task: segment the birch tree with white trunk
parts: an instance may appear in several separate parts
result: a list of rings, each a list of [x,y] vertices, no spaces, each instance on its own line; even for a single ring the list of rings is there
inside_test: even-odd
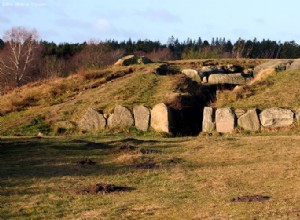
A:
[[[15,86],[21,86],[22,82],[26,77],[30,77],[28,70],[34,59],[34,53],[38,46],[37,39],[38,39],[38,35],[36,30],[29,30],[23,27],[15,27],[7,31],[6,31],[3,38],[6,44],[4,50],[4,54],[0,60],[0,71],[1,77],[14,82]]]

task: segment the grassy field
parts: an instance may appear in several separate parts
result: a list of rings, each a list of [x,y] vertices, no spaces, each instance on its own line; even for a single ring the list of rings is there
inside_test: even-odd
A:
[[[6,137],[0,139],[0,219],[300,219],[300,162],[300,136],[241,136],[237,135],[170,138],[147,136],[132,137],[124,135],[110,136],[65,138],[12,138]],[[106,183],[124,187],[129,187],[129,191],[94,194],[79,194],[78,191],[98,183]],[[270,196],[269,200],[258,202],[231,202],[233,198],[248,195],[257,195]],[[82,165],[78,162],[90,158],[96,165]]]

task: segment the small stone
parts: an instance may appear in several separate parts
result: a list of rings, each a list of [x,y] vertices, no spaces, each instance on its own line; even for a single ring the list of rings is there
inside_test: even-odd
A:
[[[36,135],[39,137],[41,137],[46,136],[41,132],[40,132]]]

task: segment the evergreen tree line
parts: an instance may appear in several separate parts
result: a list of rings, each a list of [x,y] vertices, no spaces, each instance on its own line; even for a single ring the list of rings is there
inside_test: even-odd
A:
[[[86,47],[88,47],[92,44],[93,46],[106,47],[107,51],[121,50],[124,55],[132,54],[145,55],[155,53],[159,58],[151,57],[155,60],[178,59],[202,59],[225,58],[276,59],[292,59],[300,57],[300,46],[294,41],[280,42],[269,40],[258,41],[257,39],[249,40],[239,39],[235,42],[233,42],[224,38],[214,38],[210,41],[201,39],[200,37],[196,40],[188,39],[184,41],[180,41],[171,36],[165,45],[158,41],[144,40],[133,41],[130,39],[126,41],[107,40],[95,43],[95,42],[90,43],[74,44],[65,43],[61,44],[50,43],[45,41],[40,42],[44,49],[43,56],[54,56],[67,59],[72,57]],[[166,59],[158,54],[163,51],[168,51]],[[2,44],[0,39],[0,49]]]

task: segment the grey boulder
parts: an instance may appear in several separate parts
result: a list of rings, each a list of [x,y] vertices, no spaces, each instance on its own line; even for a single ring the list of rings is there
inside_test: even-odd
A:
[[[92,108],[88,108],[85,112],[81,118],[77,123],[78,127],[81,131],[90,132],[94,132],[104,130],[106,126],[106,120],[103,114],[101,114],[97,111]]]
[[[151,111],[151,128],[156,131],[159,132],[171,133],[172,125],[172,118],[171,111],[169,107],[163,103],[158,103],[160,104],[155,105]]]
[[[184,75],[196,82],[201,82],[200,75],[199,77],[198,71],[197,71],[193,69],[183,69],[182,72]]]
[[[235,115],[231,109],[229,108],[220,108],[216,110],[216,128],[218,132],[223,133],[228,133],[233,131],[235,127]]]
[[[260,117],[261,125],[265,127],[283,127],[292,125],[294,121],[294,113],[290,110],[274,107],[274,108],[267,109],[261,112]]]
[[[202,131],[205,132],[213,132],[211,131],[215,130],[214,113],[214,112],[213,108],[209,107],[205,107],[203,111],[203,116]]]
[[[248,110],[247,113],[244,114],[238,118],[238,125],[245,130],[250,131],[259,131],[260,129],[260,123],[258,115],[256,109],[250,109],[252,110]]]
[[[245,79],[241,73],[236,73],[234,74],[211,74],[208,79],[208,83],[210,84],[217,85],[225,84],[238,85],[244,85],[246,82],[246,77]]]
[[[150,121],[150,111],[147,107],[140,105],[142,106],[135,106],[133,109],[134,118],[135,124],[136,129],[144,131],[147,131],[149,129]]]
[[[128,128],[134,125],[134,121],[133,116],[129,109],[125,107],[119,105],[115,107],[114,110],[113,114],[110,115],[108,119],[108,127],[112,129],[120,129]]]

